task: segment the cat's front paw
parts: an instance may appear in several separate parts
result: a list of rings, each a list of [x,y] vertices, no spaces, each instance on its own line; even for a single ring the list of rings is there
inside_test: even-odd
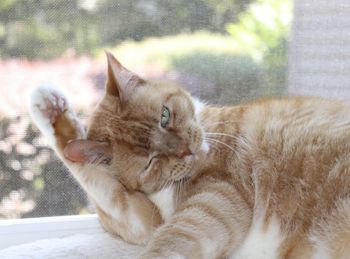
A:
[[[65,127],[70,127],[74,130],[72,131],[80,134],[73,134],[83,137],[84,133],[83,128],[80,124],[73,110],[71,109],[66,97],[58,89],[51,87],[46,86],[42,86],[37,88],[32,92],[30,101],[30,105],[29,109],[34,122],[51,144],[55,143],[57,139],[57,136],[55,136],[55,125],[58,120],[63,117],[68,122]]]
[[[53,125],[56,121],[58,117],[68,109],[68,105],[67,100],[64,95],[54,88],[46,86],[42,86],[35,89],[32,93],[30,99],[29,109],[33,120],[37,126],[49,140],[54,136],[54,130]]]
[[[65,97],[54,90],[46,92],[42,90],[41,94],[42,100],[41,98],[41,103],[38,103],[34,104],[39,111],[45,118],[49,120],[51,124],[54,124],[59,116],[61,116],[68,108],[67,101]]]

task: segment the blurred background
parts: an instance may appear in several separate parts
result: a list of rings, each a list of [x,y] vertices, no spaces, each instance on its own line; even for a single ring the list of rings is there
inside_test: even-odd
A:
[[[0,0],[0,219],[81,214],[92,212],[85,194],[47,145],[46,141],[32,124],[27,112],[27,99],[29,91],[39,85],[48,84],[60,87],[71,99],[81,118],[86,121],[104,91],[106,63],[103,50],[110,50],[127,67],[146,78],[160,78],[178,82],[195,95],[210,103],[233,104],[258,97],[284,94],[287,88],[287,48],[291,29],[292,11],[292,0],[130,0]]]

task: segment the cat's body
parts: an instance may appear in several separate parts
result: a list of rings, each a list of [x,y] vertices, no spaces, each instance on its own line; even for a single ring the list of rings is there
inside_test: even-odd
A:
[[[318,98],[294,97],[293,98],[273,99],[227,108],[205,107],[201,113],[202,124],[208,136],[211,147],[206,159],[201,161],[199,170],[202,175],[198,175],[193,182],[188,183],[182,194],[183,195],[176,212],[176,218],[171,220],[163,229],[170,226],[168,243],[172,245],[177,224],[180,235],[186,242],[196,237],[202,240],[199,247],[193,251],[200,251],[197,258],[214,258],[219,250],[223,248],[221,256],[231,254],[233,258],[313,258],[346,258],[350,253],[350,144],[348,140],[350,136],[350,103],[329,101]],[[153,246],[161,250],[165,247],[161,245],[164,235],[158,239],[156,234]],[[191,214],[191,220],[197,216],[197,222],[186,222],[186,215]],[[180,243],[180,252],[184,250],[185,245]],[[215,218],[214,222],[210,221],[214,214]],[[208,228],[206,232],[199,229]],[[206,250],[207,254],[200,254]]]
[[[95,113],[88,134],[88,141],[67,143],[69,139],[84,138],[77,124],[72,123],[72,116],[67,116],[69,109],[64,109],[51,122],[53,142],[59,155],[95,202],[103,225],[110,231],[118,234],[128,241],[143,244],[151,237],[141,258],[316,258],[346,258],[350,253],[350,139],[350,104],[316,98],[298,97],[264,100],[231,107],[213,107],[200,104],[179,87],[171,84],[144,81],[122,68],[109,56],[109,77],[106,94]],[[173,113],[170,121],[165,120],[164,128],[158,127],[160,114],[164,115],[164,105]],[[37,118],[43,116],[42,108],[33,112]],[[47,99],[47,95],[41,91],[41,98]],[[162,220],[166,222],[155,230]],[[45,102],[33,102],[41,106]]]
[[[241,247],[236,252],[235,258],[303,258],[308,258],[316,251],[326,251],[332,246],[334,252],[346,256],[350,250],[350,145],[348,141],[350,134],[350,104],[341,102],[328,101],[317,98],[296,97],[292,98],[265,100],[230,108],[205,108],[202,113],[203,126],[210,137],[220,141],[228,146],[210,141],[217,148],[212,148],[206,160],[208,170],[203,171],[220,179],[225,171],[228,175],[224,182],[229,182],[240,195],[248,209],[244,214],[247,219],[251,217],[251,222],[240,219],[242,224],[249,222],[249,230]],[[215,200],[208,195],[208,200]],[[215,121],[224,123],[213,124]]]

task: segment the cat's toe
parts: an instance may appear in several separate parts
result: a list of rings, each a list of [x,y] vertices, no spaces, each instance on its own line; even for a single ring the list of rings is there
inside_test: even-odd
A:
[[[69,108],[68,104],[67,99],[59,90],[52,87],[46,86],[40,86],[33,91],[30,97],[29,110],[33,119],[35,123],[43,133],[47,136],[52,136],[54,132],[53,125],[56,121],[59,116],[66,112]]]
[[[39,115],[47,119],[52,125],[56,121],[58,117],[68,109],[68,105],[65,96],[56,89],[48,87],[39,87],[32,93],[31,104],[31,110],[35,113],[39,113]]]

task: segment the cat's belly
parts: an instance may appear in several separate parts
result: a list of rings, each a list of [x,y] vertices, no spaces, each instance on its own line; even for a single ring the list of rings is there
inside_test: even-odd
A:
[[[267,225],[263,221],[263,217],[258,219],[254,219],[251,227],[248,233],[246,238],[243,242],[241,246],[236,249],[230,258],[233,259],[277,259],[279,255],[279,248],[283,240],[283,237],[280,230],[280,225],[278,221],[275,217],[271,217],[271,219]]]

